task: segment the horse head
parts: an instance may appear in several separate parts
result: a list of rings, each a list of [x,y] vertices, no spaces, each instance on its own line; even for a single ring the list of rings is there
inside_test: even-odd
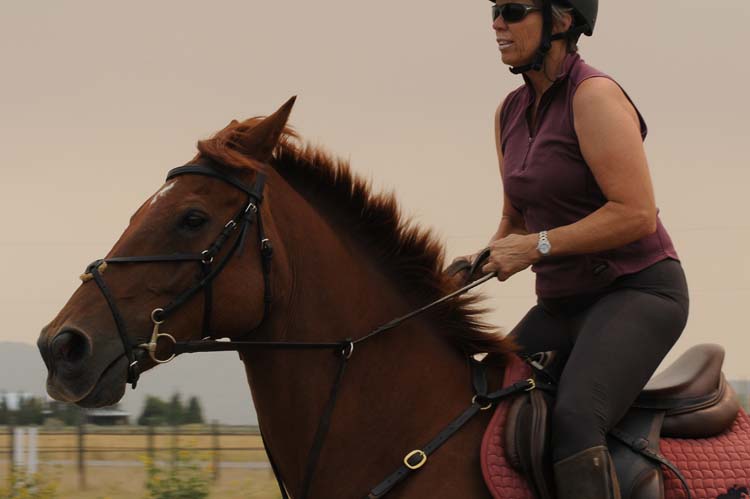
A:
[[[104,259],[94,262],[82,277],[83,282],[59,313],[41,332],[38,345],[48,370],[47,391],[53,398],[87,407],[113,405],[123,396],[127,382],[135,383],[139,374],[171,356],[169,349],[172,342],[199,339],[206,336],[233,338],[256,329],[263,320],[267,307],[270,283],[257,250],[271,252],[267,241],[260,241],[264,229],[270,230],[269,239],[273,240],[273,224],[261,227],[262,215],[269,208],[262,204],[264,174],[275,149],[289,132],[285,127],[294,102],[294,97],[266,119],[254,118],[241,123],[234,121],[210,140],[198,142],[199,154],[190,162],[193,166],[173,169],[164,185],[138,208],[126,229]],[[227,307],[241,305],[242,314],[228,313]],[[210,160],[221,156],[221,163]]]

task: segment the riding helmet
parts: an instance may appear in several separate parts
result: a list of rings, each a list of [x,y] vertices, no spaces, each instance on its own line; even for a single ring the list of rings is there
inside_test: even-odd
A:
[[[583,33],[589,36],[592,36],[596,22],[598,10],[598,0],[552,0],[552,3],[556,3],[573,8],[576,20],[574,25],[578,26],[585,27]]]

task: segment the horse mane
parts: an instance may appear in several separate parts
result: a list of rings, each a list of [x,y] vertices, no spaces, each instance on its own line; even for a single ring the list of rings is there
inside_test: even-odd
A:
[[[373,193],[370,182],[353,174],[348,162],[330,155],[319,147],[302,143],[294,130],[286,125],[270,163],[271,167],[331,223],[346,228],[345,232],[364,245],[370,254],[399,286],[416,306],[422,306],[456,289],[444,272],[444,248],[431,230],[421,228],[402,215],[393,192]],[[469,355],[488,353],[495,360],[504,364],[507,355],[518,350],[518,346],[511,340],[500,335],[495,327],[480,318],[488,310],[480,305],[482,296],[465,294],[435,308],[432,315],[445,337],[459,349]],[[199,155],[230,167],[245,167],[258,168],[258,163],[249,157],[242,147],[242,136],[250,131],[262,119],[257,117],[241,122],[234,121],[211,138],[198,143]]]

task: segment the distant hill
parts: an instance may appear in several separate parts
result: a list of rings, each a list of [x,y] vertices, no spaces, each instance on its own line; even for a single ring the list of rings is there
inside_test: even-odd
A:
[[[176,391],[182,395],[183,402],[193,395],[200,399],[206,421],[216,420],[224,424],[258,424],[243,366],[236,353],[202,353],[198,355],[184,355],[172,362],[147,372],[141,378],[135,391],[128,387],[126,393],[121,402],[121,407],[132,414],[130,422],[134,422],[142,409],[144,399],[148,394],[167,399]],[[45,397],[46,369],[35,345],[19,343],[0,342],[0,391],[11,392],[26,392]]]

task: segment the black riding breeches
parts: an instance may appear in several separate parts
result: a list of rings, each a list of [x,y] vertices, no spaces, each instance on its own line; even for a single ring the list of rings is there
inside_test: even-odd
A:
[[[510,333],[526,354],[544,351],[557,351],[557,358],[552,369],[560,376],[557,396],[551,419],[552,431],[553,461],[563,459],[590,447],[606,444],[605,434],[623,417],[681,334],[687,321],[689,299],[684,273],[678,260],[666,259],[637,273],[621,276],[606,288],[594,294],[554,299],[541,299]]]

